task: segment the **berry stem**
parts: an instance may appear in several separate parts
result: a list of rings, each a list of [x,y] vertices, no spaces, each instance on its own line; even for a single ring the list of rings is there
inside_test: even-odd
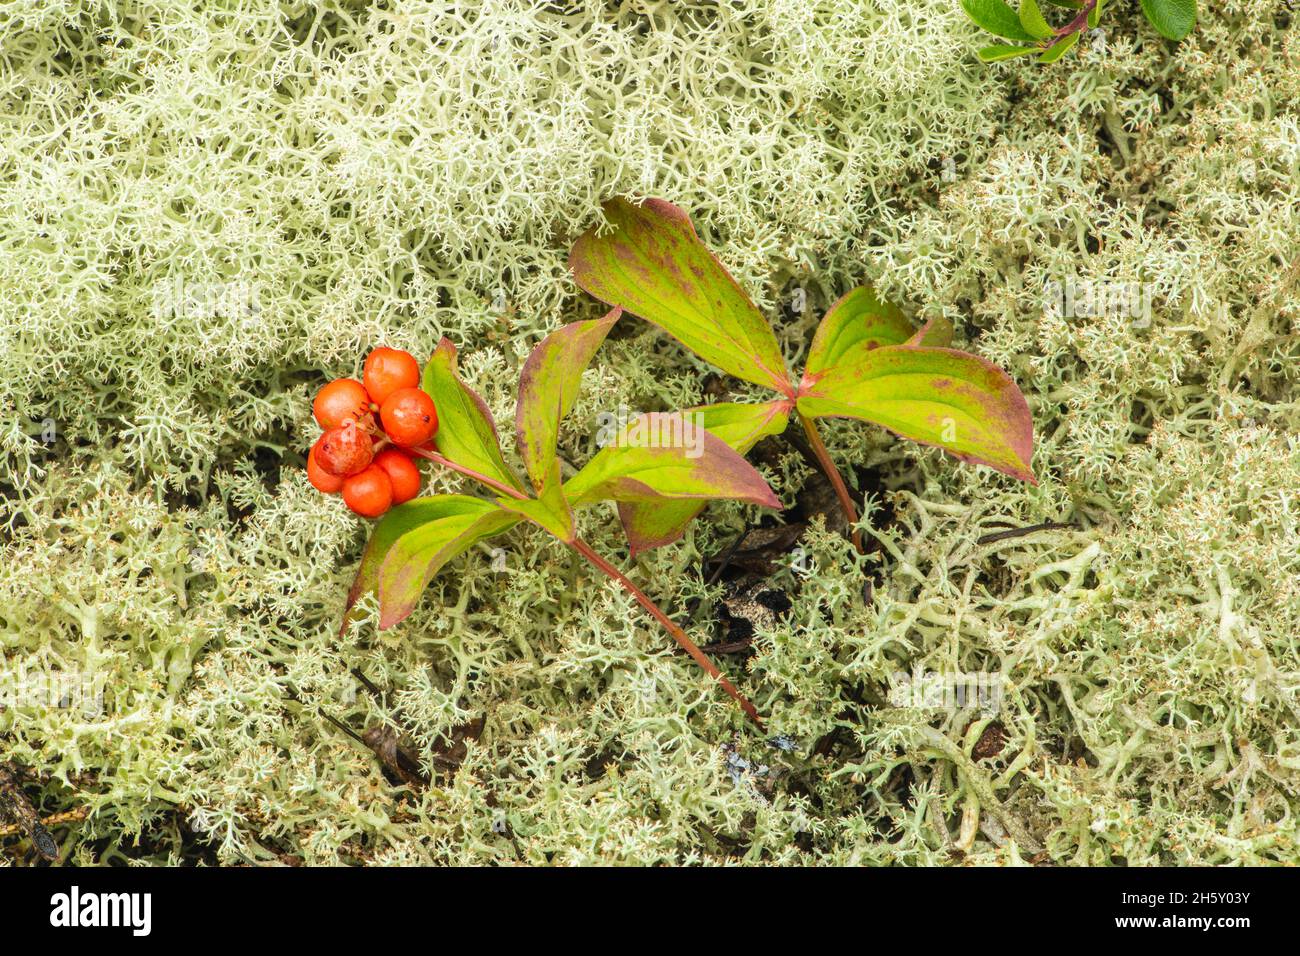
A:
[[[843,511],[849,523],[852,542],[860,555],[865,553],[860,532],[856,527],[859,516],[851,495],[838,469],[831,458],[814,421],[799,413],[800,420],[811,447],[824,473],[831,483]]]
[[[718,681],[724,690],[760,728],[764,726],[756,708],[721,672],[679,625],[672,621],[658,605],[619,570],[579,537],[566,543],[598,569],[620,585],[660,624],[664,627],[682,649],[713,678]],[[436,464],[473,479],[492,489],[517,500],[529,500],[528,496],[519,490],[452,461],[435,452],[414,448],[407,450]]]
[[[449,460],[437,453],[418,448],[408,448],[409,452],[458,473],[471,478],[504,495],[519,500],[529,500],[528,496],[520,491],[485,475]]]

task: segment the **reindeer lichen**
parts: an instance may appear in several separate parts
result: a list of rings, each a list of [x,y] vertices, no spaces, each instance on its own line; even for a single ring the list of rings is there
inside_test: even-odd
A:
[[[1062,864],[1294,862],[1300,806],[1300,444],[1300,49],[1293,12],[1276,0],[1236,0],[1214,7],[1177,46],[1161,41],[1123,4],[1052,68],[1014,59],[991,69],[970,55],[974,32],[956,0],[618,4],[357,2],[28,0],[0,4],[0,753],[23,768],[39,812],[87,814],[50,829],[76,862],[542,863],[1003,863],[1039,855]],[[373,601],[341,636],[337,627],[366,530],[301,474],[313,389],[380,342],[427,357],[444,334],[465,352],[464,377],[504,422],[527,351],[561,323],[598,314],[565,273],[566,252],[611,195],[663,195],[691,211],[718,255],[770,318],[792,365],[835,296],[864,281],[924,319],[949,318],[958,342],[1009,371],[1027,398],[1038,438],[1035,487],[978,471],[882,433],[832,425],[825,439],[861,496],[865,558],[817,518],[766,578],[793,606],[755,625],[750,647],[723,662],[767,718],[771,736],[739,731],[733,705],[635,613],[630,600],[539,532],[452,565],[399,627],[378,632]],[[601,412],[658,410],[759,394],[713,374],[666,338],[628,322],[591,368],[558,450],[570,466],[590,458]],[[706,644],[724,591],[701,566],[728,550],[753,516],[732,505],[711,509],[678,544],[638,557],[635,577],[663,607],[699,609],[688,630]],[[396,787],[377,758],[322,715],[354,728],[399,728],[436,782],[427,789]],[[995,674],[997,713],[895,695],[926,675]],[[816,499],[816,475],[793,446],[775,438],[753,461],[786,503]],[[579,530],[603,554],[623,545],[607,516],[584,513]]]

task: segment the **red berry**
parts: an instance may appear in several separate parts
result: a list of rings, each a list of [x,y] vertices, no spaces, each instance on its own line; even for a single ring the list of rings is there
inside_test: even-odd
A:
[[[331,429],[341,425],[348,420],[360,420],[369,410],[369,397],[365,388],[354,379],[342,378],[330,382],[319,390],[313,402],[313,412],[316,419],[323,429]]]
[[[346,420],[342,425],[328,430],[319,439],[314,451],[318,464],[329,474],[344,477],[357,474],[371,464],[373,457],[373,443],[369,435],[352,420]]]
[[[338,493],[345,481],[342,477],[331,474],[323,469],[316,457],[316,451],[323,437],[312,448],[308,455],[306,468],[308,479],[313,486],[322,492],[328,494]]]
[[[400,389],[417,387],[420,382],[420,372],[418,364],[410,353],[385,347],[373,349],[365,361],[363,375],[365,390],[376,404],[382,405],[391,394]]]
[[[375,456],[374,465],[384,470],[392,484],[392,504],[401,504],[415,497],[419,493],[421,482],[420,473],[416,465],[406,453],[396,448],[385,449]]]
[[[438,429],[438,420],[435,406],[431,398],[418,388],[402,388],[392,393],[382,405],[380,414],[384,429],[394,444],[404,447],[418,446],[431,438]]]
[[[342,493],[344,501],[352,511],[365,517],[375,518],[385,513],[393,502],[393,485],[386,472],[379,465],[372,464],[359,473],[348,478],[343,482]]]

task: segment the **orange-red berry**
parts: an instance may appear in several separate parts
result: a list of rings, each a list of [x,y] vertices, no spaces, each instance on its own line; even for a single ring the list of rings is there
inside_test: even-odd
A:
[[[341,425],[327,430],[318,441],[314,451],[318,464],[328,474],[345,477],[356,474],[370,465],[374,456],[372,439],[355,421],[347,420]]]
[[[360,420],[369,410],[369,396],[362,384],[353,379],[341,378],[330,382],[319,390],[313,402],[313,412],[316,419],[323,429],[331,429],[341,425],[348,420]]]
[[[421,485],[421,477],[417,466],[405,452],[392,448],[381,450],[375,457],[374,464],[384,470],[392,483],[392,504],[401,504],[417,496]]]
[[[391,394],[400,389],[417,387],[420,382],[420,372],[418,364],[410,353],[385,347],[378,347],[371,352],[364,363],[363,378],[365,389],[372,401],[381,406]]]
[[[431,398],[418,388],[401,388],[389,395],[381,407],[380,415],[384,430],[395,445],[406,447],[418,446],[431,438],[438,429],[438,420],[435,406]]]
[[[313,486],[322,492],[328,494],[338,493],[343,484],[345,478],[331,474],[323,469],[316,457],[316,451],[322,439],[319,439],[308,454],[306,468],[308,479]]]
[[[393,502],[393,485],[384,469],[375,464],[371,464],[361,472],[346,479],[342,487],[342,495],[345,502],[352,511],[365,517],[375,518],[384,514]]]

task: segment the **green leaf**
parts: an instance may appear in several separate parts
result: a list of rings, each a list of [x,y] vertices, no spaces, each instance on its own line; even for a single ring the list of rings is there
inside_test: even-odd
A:
[[[1081,0],[1047,0],[1047,2],[1055,6],[1069,9],[1078,10],[1084,6]]]
[[[682,537],[692,521],[705,509],[708,503],[697,501],[675,501],[659,498],[630,500],[616,502],[619,518],[629,545],[629,555],[635,557],[642,552],[674,543]]]
[[[1066,36],[1046,50],[1037,60],[1041,63],[1051,63],[1056,61],[1077,43],[1081,34],[1076,32]]]
[[[379,568],[391,547],[402,535],[434,517],[440,511],[429,503],[435,499],[421,497],[392,508],[375,525],[363,553],[358,570],[346,600],[345,611],[340,632],[345,631],[350,619],[352,609],[363,595],[374,590],[377,584]]]
[[[1096,28],[1099,23],[1101,14],[1105,6],[1105,0],[1096,0],[1094,7],[1088,14],[1086,22],[1089,28]]]
[[[897,306],[880,301],[871,287],[863,285],[851,290],[835,302],[826,313],[815,334],[807,358],[805,375],[815,375],[845,361],[854,362],[853,356],[880,346],[902,344],[916,331]]]
[[[451,461],[522,491],[520,483],[504,462],[496,429],[486,403],[460,380],[457,369],[457,353],[452,341],[443,338],[423,371],[422,388],[434,400],[439,420],[439,428],[433,440],[438,452]]]
[[[953,332],[952,324],[944,317],[931,318],[921,329],[915,329],[896,306],[882,302],[867,285],[854,289],[839,299],[826,314],[814,337],[802,383],[813,382],[832,367],[857,365],[864,361],[870,352],[881,347],[906,344],[916,346],[946,347],[951,343]]]
[[[559,461],[552,457],[551,473],[542,480],[540,498],[518,499],[503,497],[495,499],[498,506],[505,510],[518,514],[536,524],[566,543],[571,543],[577,538],[572,512],[564,493],[560,478]]]
[[[724,403],[687,410],[687,414],[700,415],[705,428],[742,456],[763,437],[782,433],[787,425],[791,408],[790,400],[777,400],[762,404]],[[618,506],[620,517],[630,543],[633,556],[645,549],[669,544],[681,538],[687,528],[706,506],[704,502],[656,499],[647,502],[632,501],[620,502]]]
[[[1030,467],[1033,441],[1031,416],[1023,395],[1005,372],[975,355],[952,349],[894,346],[874,350],[856,367],[841,366],[827,372],[798,397],[798,411],[811,417],[853,417],[876,423],[904,437],[943,448],[964,461],[986,464],[1013,477],[1034,481]]]
[[[1141,0],[1141,7],[1146,17],[1161,35],[1172,40],[1181,40],[1189,34],[1195,25],[1196,17],[1196,7],[1195,0]]]
[[[572,408],[577,396],[583,372],[621,314],[617,306],[601,319],[568,324],[547,336],[531,352],[521,372],[516,418],[516,435],[518,448],[534,487],[540,491],[546,478],[557,473],[553,468],[560,423]]]
[[[1036,0],[1021,0],[1018,15],[1019,22],[1024,29],[1036,39],[1045,39],[1054,35],[1054,30],[1046,21],[1038,5]]]
[[[600,300],[622,308],[662,328],[692,352],[731,375],[788,393],[793,391],[774,332],[754,304],[698,237],[687,214],[675,205],[652,198],[640,206],[615,198],[602,207],[613,230],[601,235],[595,226],[581,236],[570,253],[569,265],[579,286]]]
[[[782,433],[787,426],[793,403],[786,398],[760,404],[738,403],[722,403],[688,409],[683,414],[700,417],[696,419],[709,432],[718,437],[734,450],[742,455],[749,451],[761,438]]]
[[[758,472],[723,441],[700,427],[697,421],[678,413],[648,413],[637,417],[606,447],[564,485],[569,503],[576,506],[606,499],[661,497],[684,499],[731,498],[774,508],[780,504]]]
[[[364,552],[348,598],[344,622],[345,627],[354,605],[365,594],[378,589],[380,595],[381,627],[390,627],[409,614],[424,587],[441,566],[482,538],[505,530],[520,520],[481,499],[459,495],[439,495],[414,499],[390,510],[376,525]]]
[[[985,62],[994,62],[1028,54],[1039,53],[1039,47],[1021,47],[1005,45],[995,45],[982,48],[978,52],[978,57]]]
[[[953,328],[951,322],[942,316],[938,316],[928,321],[907,340],[906,344],[912,346],[923,346],[939,348],[946,348],[950,346],[953,336]]]
[[[987,31],[1003,38],[1020,41],[1031,42],[1037,39],[1022,27],[1018,14],[1003,0],[961,0],[962,8],[973,21]]]
[[[680,501],[693,503],[717,499],[739,500],[767,507],[780,507],[780,503],[759,473],[726,443],[680,413],[650,413],[633,420],[611,445],[601,450],[586,466],[563,486],[570,505],[575,508],[603,500],[658,506]],[[643,536],[639,528],[625,525],[633,553],[668,542]]]

